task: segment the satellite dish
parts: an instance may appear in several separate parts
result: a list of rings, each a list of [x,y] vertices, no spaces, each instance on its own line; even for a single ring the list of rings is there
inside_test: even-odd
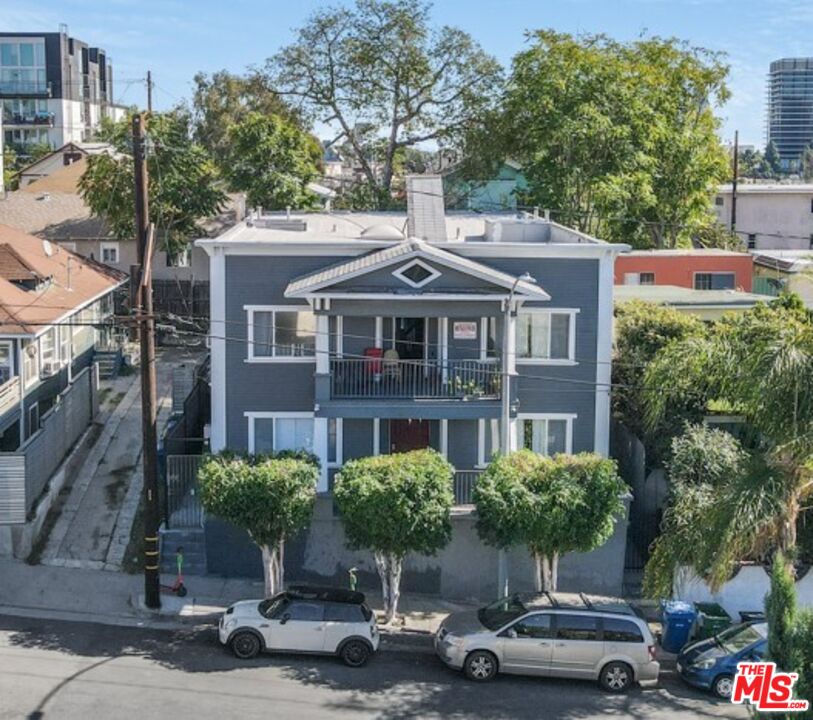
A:
[[[51,243],[47,240],[43,240],[42,242],[44,253],[45,251],[46,256],[51,257],[54,253],[53,247]]]

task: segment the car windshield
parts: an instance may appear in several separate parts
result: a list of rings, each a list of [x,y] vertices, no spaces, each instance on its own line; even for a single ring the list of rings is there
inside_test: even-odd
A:
[[[502,598],[482,608],[478,612],[478,618],[481,624],[490,630],[495,630],[526,613],[527,609],[522,603],[519,594],[514,596]]]
[[[285,602],[287,602],[287,596],[283,593],[263,601],[259,604],[258,609],[261,615],[267,618],[272,618]]]
[[[728,654],[735,654],[764,638],[753,626],[744,626],[727,629],[715,637],[718,643]]]

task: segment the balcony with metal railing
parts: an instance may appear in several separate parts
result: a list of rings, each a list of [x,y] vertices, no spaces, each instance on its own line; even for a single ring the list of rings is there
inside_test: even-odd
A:
[[[5,81],[0,81],[0,97],[51,97],[51,83],[46,81],[26,81],[9,80]]]
[[[392,359],[385,357],[371,357],[359,359],[332,359],[330,363],[330,399],[446,399],[469,400],[498,400],[500,396],[501,377],[499,363],[476,360],[420,360]]]
[[[52,128],[54,125],[55,113],[39,111],[34,113],[18,113],[3,111],[3,124],[6,126],[26,126],[47,127]]]
[[[17,406],[20,401],[20,394],[19,377],[15,376],[0,385],[0,417],[1,417]]]

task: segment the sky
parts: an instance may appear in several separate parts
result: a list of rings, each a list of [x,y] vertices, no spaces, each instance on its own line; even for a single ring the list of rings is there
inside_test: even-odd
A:
[[[645,34],[677,37],[726,54],[730,69],[731,100],[720,110],[722,139],[728,143],[739,129],[740,143],[764,146],[765,96],[766,77],[770,61],[782,57],[813,56],[813,1],[803,0],[435,0],[433,21],[462,28],[507,67],[515,53],[525,47],[527,30],[549,28],[568,33],[601,32],[623,41]],[[311,0],[87,0],[0,0],[0,31],[57,31],[61,22],[67,24],[70,34],[92,45],[105,48],[113,63],[116,102],[145,105],[145,73],[150,68],[155,83],[154,106],[163,110],[190,96],[192,76],[198,71],[211,72],[224,68],[237,73],[252,65],[260,65],[277,50],[294,39],[295,31],[321,3]]]

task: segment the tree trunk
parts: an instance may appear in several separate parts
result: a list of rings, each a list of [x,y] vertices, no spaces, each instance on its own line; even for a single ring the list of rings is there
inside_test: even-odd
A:
[[[786,557],[792,557],[797,540],[797,524],[799,512],[799,506],[798,497],[794,494],[788,499],[784,513],[780,521],[779,538],[779,547]]]
[[[556,591],[558,588],[558,571],[559,553],[555,552],[550,555],[550,591]]]
[[[392,622],[396,616],[398,603],[400,596],[400,582],[402,567],[402,559],[394,555],[376,552],[374,555],[377,568],[382,585],[382,595],[385,616],[384,623],[388,624]]]
[[[283,568],[283,541],[280,541],[279,545],[275,547],[266,545],[261,547],[264,573],[264,580],[266,597],[271,597],[282,590],[284,573]]]
[[[544,575],[543,570],[544,558],[540,553],[534,552],[533,555],[535,563],[535,590],[538,594],[543,591],[544,581]]]

